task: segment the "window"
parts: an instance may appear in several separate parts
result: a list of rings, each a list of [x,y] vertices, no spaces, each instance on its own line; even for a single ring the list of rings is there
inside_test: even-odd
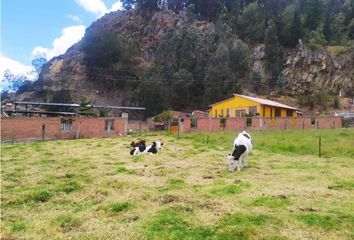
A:
[[[254,116],[258,115],[257,114],[257,106],[252,106],[250,107],[249,108],[249,115]]]
[[[275,108],[275,115],[276,117],[280,117],[281,115],[281,108]]]
[[[61,123],[60,127],[61,131],[71,131],[72,129],[72,119],[67,119],[63,118],[61,119]]]
[[[224,111],[225,110],[221,109],[221,117],[225,116],[224,115]]]
[[[293,111],[291,110],[286,110],[286,116],[288,117],[292,117],[293,115]]]
[[[108,131],[114,130],[114,119],[105,119],[105,130]]]
[[[226,117],[230,117],[229,113],[229,109],[227,109],[226,112]]]
[[[242,117],[246,116],[246,111],[244,110],[236,110],[236,117]]]
[[[214,117],[215,117],[219,116],[217,114],[217,110],[215,110],[215,114]]]

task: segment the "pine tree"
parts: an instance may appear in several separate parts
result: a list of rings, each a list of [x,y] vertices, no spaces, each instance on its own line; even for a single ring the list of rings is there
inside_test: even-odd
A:
[[[290,34],[289,45],[289,46],[293,47],[297,45],[298,41],[302,38],[302,26],[301,21],[300,14],[298,10],[295,10],[293,20],[291,26],[289,36]]]
[[[308,30],[313,31],[311,30],[316,30],[319,25],[321,21],[322,9],[322,4],[321,0],[309,0],[305,6],[305,26]]]
[[[269,19],[268,24],[268,28],[266,29],[264,43],[265,41],[265,58],[267,67],[270,72],[271,72],[272,78],[269,83],[270,87],[275,85],[275,81],[280,72],[281,64],[281,51],[277,34],[277,30],[275,25],[273,21]]]
[[[322,32],[327,42],[330,43],[331,41],[332,36],[331,23],[331,17],[329,13],[327,13],[325,19],[325,21],[323,27]]]

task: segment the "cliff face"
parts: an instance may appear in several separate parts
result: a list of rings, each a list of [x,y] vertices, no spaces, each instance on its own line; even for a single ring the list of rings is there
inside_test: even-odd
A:
[[[202,107],[203,97],[197,98],[192,96],[208,90],[208,85],[212,88],[225,88],[219,94],[225,98],[233,91],[235,85],[242,88],[238,90],[250,92],[255,90],[252,84],[252,77],[255,73],[259,73],[263,80],[271,77],[265,65],[263,44],[253,45],[244,43],[234,34],[221,34],[216,25],[211,22],[194,20],[189,18],[186,12],[176,13],[167,10],[157,12],[149,16],[145,16],[133,11],[124,13],[119,11],[108,14],[95,22],[86,31],[86,35],[91,33],[108,32],[120,37],[124,43],[134,45],[135,50],[131,57],[132,61],[130,65],[124,66],[124,62],[120,61],[114,62],[108,67],[91,67],[87,65],[87,56],[83,48],[83,40],[73,46],[64,54],[54,58],[44,65],[38,81],[34,84],[33,91],[20,94],[16,98],[22,100],[53,101],[60,98],[63,93],[69,98],[62,101],[80,102],[83,97],[95,103],[135,105],[141,104],[143,91],[139,92],[140,101],[131,97],[139,89],[145,89],[140,84],[156,82],[161,83],[161,75],[171,87],[175,82],[180,82],[185,85],[189,85],[188,89],[181,88],[182,97],[189,94],[188,102],[169,106],[179,110]],[[354,79],[354,48],[326,49],[311,47],[305,44],[299,44],[296,49],[290,49],[283,63],[284,91],[294,95],[306,93],[329,92],[337,93],[341,90],[343,94],[353,95]],[[232,54],[233,49],[241,42],[245,45],[247,55]],[[242,71],[234,65],[239,63],[249,57],[248,67]],[[267,87],[258,89],[258,94],[266,95],[274,89]],[[179,103],[181,96],[176,93],[171,93],[166,96]],[[133,75],[137,82],[128,81],[116,83],[115,79],[123,79],[122,75],[129,80]],[[218,79],[223,82],[231,81],[233,85],[212,85]],[[182,86],[175,85],[172,89],[177,89]],[[159,73],[159,77],[150,77]],[[186,84],[183,79],[191,81]]]
[[[346,48],[342,47],[338,49],[334,48],[330,48],[326,50],[316,48],[312,48],[304,44],[299,44],[297,48],[295,49],[288,55],[283,72],[286,82],[286,88],[293,94],[329,92],[337,93],[342,92],[342,94],[351,95],[353,94],[354,86],[354,47],[350,48]]]

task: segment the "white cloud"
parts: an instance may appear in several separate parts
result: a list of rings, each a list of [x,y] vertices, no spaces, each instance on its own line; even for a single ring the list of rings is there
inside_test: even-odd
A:
[[[76,0],[77,4],[78,4],[83,7],[86,11],[93,13],[97,18],[101,17],[105,14],[112,11],[116,11],[122,8],[122,5],[120,1],[115,2],[110,9],[108,8],[102,0]]]
[[[66,16],[72,20],[77,23],[81,23],[82,22],[80,18],[80,17],[73,15],[69,14]]]
[[[100,17],[104,15],[107,11],[107,8],[105,4],[100,0],[76,0],[77,4],[81,5],[85,10],[94,14],[98,17]]]
[[[0,72],[1,82],[3,79],[3,75],[6,69],[10,70],[14,75],[28,75],[29,80],[34,80],[35,76],[31,73],[34,71],[34,67],[29,65],[25,65],[17,61],[2,55],[0,55]]]
[[[122,3],[119,1],[117,1],[117,2],[113,4],[110,10],[109,9],[110,12],[113,11],[121,10],[122,8]]]
[[[85,26],[81,25],[77,25],[79,26],[72,26],[62,29],[62,35],[54,40],[52,44],[52,48],[47,48],[40,46],[34,48],[32,52],[32,56],[34,57],[38,55],[45,55],[48,60],[55,56],[61,55],[62,54],[66,52],[66,50],[74,44],[78,42],[84,36],[85,30]]]
[[[27,77],[27,79],[32,81],[37,80],[38,76],[33,66],[25,65],[17,61],[10,58],[6,57],[1,54],[0,55],[0,89],[3,90],[8,90],[9,88],[10,83],[6,80],[4,78],[4,74],[6,70],[10,70],[10,72],[14,75],[23,75]]]

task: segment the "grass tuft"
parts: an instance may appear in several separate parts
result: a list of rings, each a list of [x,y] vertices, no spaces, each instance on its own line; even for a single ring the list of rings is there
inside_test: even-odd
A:
[[[72,229],[75,228],[79,227],[81,225],[81,221],[79,218],[71,216],[72,215],[59,215],[54,219],[54,223],[58,225],[62,230],[67,231]]]
[[[50,199],[53,194],[52,193],[45,190],[41,190],[43,191],[39,191],[35,192],[29,196],[27,198],[27,202],[33,201],[36,202],[46,202]]]
[[[282,208],[291,205],[291,201],[288,199],[284,199],[268,196],[263,196],[256,198],[251,202],[250,206],[259,206],[271,208]]]
[[[306,214],[298,215],[297,218],[300,221],[309,226],[312,226],[319,227],[326,230],[337,229],[340,225],[341,224],[340,221],[339,221],[331,215],[322,215],[315,213],[310,213]]]
[[[116,203],[112,203],[108,205],[107,204],[106,211],[107,211],[115,213],[125,211],[131,208],[132,206],[133,205],[129,202],[114,202]]]

